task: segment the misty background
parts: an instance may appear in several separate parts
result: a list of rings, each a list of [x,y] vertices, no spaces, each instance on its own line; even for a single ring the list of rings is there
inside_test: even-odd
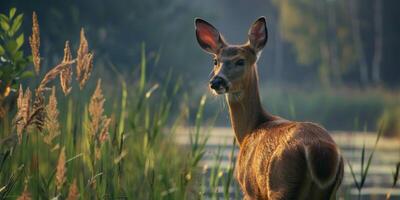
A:
[[[175,77],[182,77],[185,86],[191,95],[200,95],[207,91],[209,75],[212,68],[212,58],[199,48],[194,34],[194,18],[199,17],[213,24],[232,45],[247,42],[247,32],[251,24],[260,16],[266,16],[269,36],[268,42],[258,62],[260,81],[264,104],[270,112],[291,119],[316,121],[331,129],[362,129],[366,127],[375,129],[378,121],[384,116],[389,115],[393,122],[388,134],[396,134],[400,129],[396,124],[400,116],[398,87],[400,83],[400,58],[400,13],[396,11],[400,2],[395,0],[251,0],[190,1],[180,0],[161,0],[143,1],[122,0],[116,1],[98,0],[36,1],[15,0],[1,2],[0,11],[4,13],[14,6],[24,14],[23,32],[27,35],[31,32],[31,13],[37,11],[41,33],[41,56],[45,58],[43,66],[52,66],[61,60],[65,40],[71,40],[74,50],[78,44],[80,27],[85,28],[90,47],[95,53],[95,75],[102,77],[110,88],[116,83],[113,68],[122,73],[127,80],[136,78],[141,57],[141,50],[145,49],[148,62],[148,74],[154,82],[161,81],[171,69]],[[221,112],[217,125],[229,125],[226,109],[222,98],[212,98],[215,100],[205,109],[209,117],[215,115],[215,109]],[[25,45],[26,51],[29,52],[29,46]]]

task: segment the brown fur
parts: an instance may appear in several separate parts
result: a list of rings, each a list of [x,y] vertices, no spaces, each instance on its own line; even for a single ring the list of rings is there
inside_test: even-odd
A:
[[[239,98],[231,96],[235,94],[228,94],[228,101],[232,125],[234,129],[236,137],[240,145],[240,150],[237,162],[236,177],[245,195],[246,199],[328,199],[335,196],[336,190],[342,179],[343,175],[343,161],[334,142],[325,129],[313,123],[288,121],[276,116],[269,115],[262,109],[258,93],[258,89],[256,68],[254,65],[253,70],[249,75],[249,81],[241,83],[245,86]]]
[[[228,45],[219,34],[214,27],[202,20],[196,21],[197,32],[201,37],[203,32],[207,34],[205,38],[215,40],[212,44],[219,48],[213,48],[205,41],[198,37],[200,45],[207,51],[213,54],[216,60],[218,61],[213,71],[214,76],[221,76],[228,82],[227,99],[231,121],[240,149],[237,161],[235,175],[243,191],[245,199],[262,199],[266,200],[291,199],[319,200],[334,199],[338,188],[343,178],[343,160],[335,143],[326,130],[316,124],[307,122],[296,122],[287,120],[268,114],[262,107],[259,95],[257,70],[256,63],[258,54],[266,42],[267,34],[262,32],[264,26],[266,31],[265,19],[261,18],[253,24],[249,32],[249,41],[246,45],[236,46]],[[234,66],[237,59],[245,59],[245,66]],[[204,28],[208,30],[200,30]]]

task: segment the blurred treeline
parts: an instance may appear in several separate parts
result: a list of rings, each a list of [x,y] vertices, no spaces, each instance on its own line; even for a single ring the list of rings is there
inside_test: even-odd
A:
[[[130,83],[139,80],[141,61],[145,60],[146,74],[152,84],[163,82],[168,74],[172,73],[173,80],[183,80],[183,90],[191,96],[199,97],[207,91],[209,74],[212,67],[212,58],[200,49],[195,38],[193,21],[195,17],[200,17],[212,23],[224,36],[229,43],[238,44],[246,42],[248,29],[253,21],[262,15],[267,17],[269,37],[268,43],[259,60],[258,66],[264,103],[270,112],[289,119],[318,122],[330,129],[345,129],[360,130],[364,127],[375,130],[377,122],[387,115],[391,119],[392,135],[400,133],[400,128],[396,128],[399,120],[400,113],[399,94],[396,90],[400,85],[399,73],[400,57],[400,14],[396,9],[400,2],[395,0],[210,0],[195,1],[175,0],[121,0],[117,1],[95,0],[37,1],[15,0],[0,1],[0,12],[6,13],[13,7],[24,13],[23,32],[26,38],[31,32],[31,15],[33,11],[37,12],[41,33],[41,41],[42,73],[61,61],[65,40],[71,40],[72,49],[77,49],[79,28],[84,27],[90,46],[95,55],[92,78],[102,77],[106,95],[119,94],[120,87],[116,77],[121,76]],[[224,113],[222,117],[218,117],[216,125],[229,125],[229,119],[223,99],[216,97],[212,104],[205,109],[205,118],[214,118],[215,113]],[[30,53],[28,42],[23,45],[26,55]],[[193,104],[190,108],[195,109],[197,105]],[[179,95],[173,98],[182,99]],[[95,87],[89,83],[89,88]]]
[[[161,78],[170,67],[191,80],[200,80],[204,83],[211,68],[211,59],[202,53],[195,42],[193,23],[194,17],[202,17],[216,26],[231,43],[245,42],[247,30],[252,21],[261,15],[267,16],[269,29],[269,43],[259,63],[262,80],[278,81],[290,84],[297,84],[332,86],[357,86],[383,85],[391,87],[399,86],[400,81],[397,77],[400,72],[399,66],[400,38],[399,13],[395,11],[400,2],[395,0],[255,0],[218,1],[206,0],[200,2],[179,0],[159,0],[143,1],[121,0],[117,1],[97,0],[39,1],[7,0],[1,2],[0,11],[5,12],[14,7],[25,14],[24,32],[30,32],[30,16],[33,10],[38,13],[43,47],[41,51],[49,64],[56,63],[61,56],[64,41],[68,38],[77,39],[77,33],[81,27],[85,28],[92,47],[95,51],[97,68],[108,68],[111,63],[121,70],[127,70],[138,64],[140,56],[140,43],[145,43],[150,58],[154,58],[158,64],[149,69],[154,78]]]
[[[397,77],[398,71],[397,67],[399,63],[398,57],[399,43],[397,36],[400,30],[396,26],[399,22],[399,18],[397,12],[393,9],[399,5],[399,1],[381,0],[326,0],[322,1],[316,0],[309,0],[291,1],[287,0],[279,1],[274,1],[278,8],[280,23],[283,39],[291,44],[295,52],[298,64],[312,68],[313,72],[318,74],[320,81],[324,84],[331,84],[356,83],[363,86],[383,83],[390,86],[399,84],[399,80]]]

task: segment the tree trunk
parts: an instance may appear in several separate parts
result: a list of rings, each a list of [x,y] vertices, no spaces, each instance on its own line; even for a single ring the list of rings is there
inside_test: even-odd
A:
[[[380,66],[382,58],[383,42],[383,35],[382,14],[383,4],[382,0],[374,0],[374,49],[374,54],[372,64],[372,79],[374,83],[374,84],[378,84],[381,80],[380,73]]]
[[[361,33],[359,16],[358,11],[358,2],[355,0],[349,0],[348,2],[351,21],[352,27],[352,33],[355,46],[358,56],[359,67],[360,79],[362,86],[366,86],[369,82],[368,77],[368,73],[367,68],[368,68],[363,47],[363,45],[361,37]]]
[[[338,55],[338,43],[336,31],[337,29],[336,10],[335,3],[333,2],[328,2],[327,8],[328,18],[328,41],[330,56],[330,64],[331,70],[333,73],[333,77],[335,78],[334,82],[340,85],[342,83],[341,76],[341,67],[339,66]]]

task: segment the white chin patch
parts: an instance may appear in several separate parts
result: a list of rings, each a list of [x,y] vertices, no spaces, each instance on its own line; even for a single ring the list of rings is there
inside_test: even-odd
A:
[[[214,95],[218,95],[223,94],[227,92],[226,89],[227,88],[222,87],[216,90],[212,89],[212,91]]]

